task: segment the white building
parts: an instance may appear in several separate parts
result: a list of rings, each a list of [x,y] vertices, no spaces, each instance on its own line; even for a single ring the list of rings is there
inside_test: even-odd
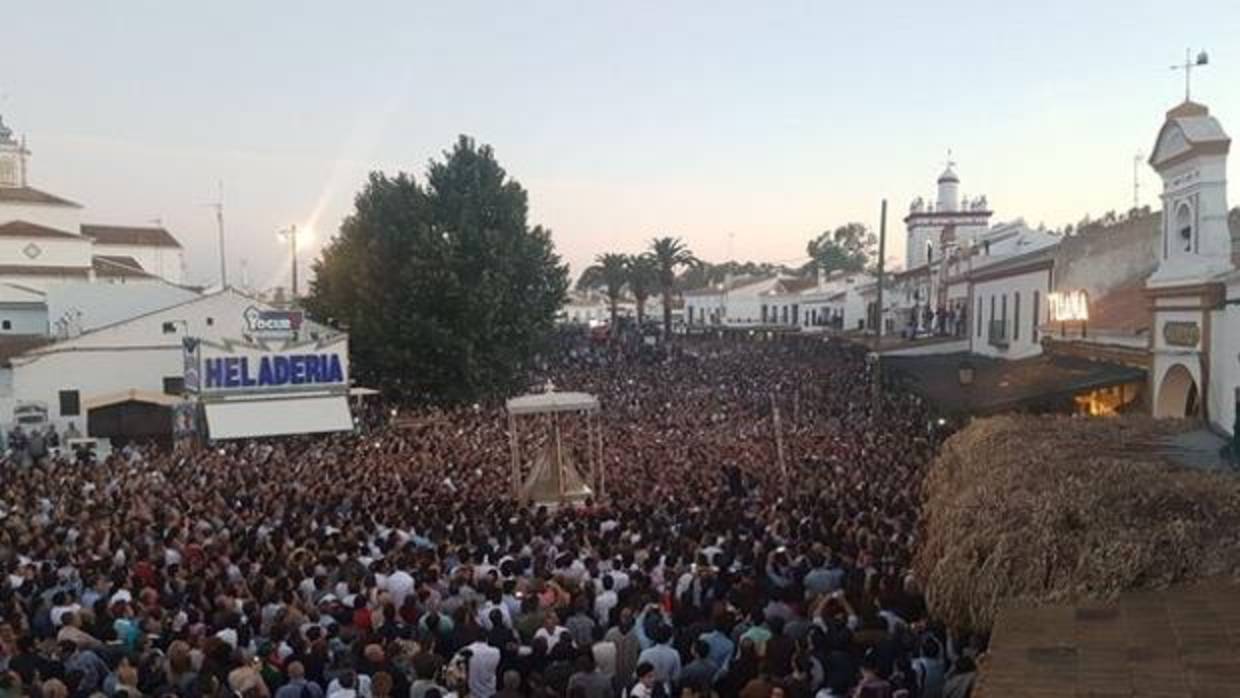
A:
[[[0,413],[2,421],[9,422],[16,405],[35,402],[47,406],[49,421],[62,430],[72,423],[83,435],[90,432],[91,411],[123,404],[136,404],[166,408],[181,402],[186,389],[186,362],[183,342],[187,337],[223,347],[253,343],[261,338],[252,316],[269,312],[282,312],[231,289],[203,296],[194,295],[188,300],[81,332],[76,336],[41,346],[9,358],[9,366],[0,370]],[[297,331],[297,341],[317,346],[346,339],[345,334],[307,320]],[[306,403],[268,400],[267,405],[281,410],[279,415],[256,412],[249,420],[252,427],[262,430],[264,422],[288,422]],[[302,415],[306,426],[321,421],[317,407]],[[341,403],[337,400],[327,412],[327,419],[339,421]],[[347,350],[343,359],[347,370]]]
[[[935,203],[928,203],[918,196],[910,205],[909,213],[904,220],[907,232],[907,240],[905,269],[911,269],[931,263],[950,252],[953,247],[966,247],[977,241],[988,231],[991,212],[985,195],[961,201],[959,190],[960,179],[954,169],[954,163],[950,163],[937,180],[938,191]]]
[[[119,226],[83,224],[81,205],[30,186],[28,172],[30,153],[24,139],[18,141],[0,118],[0,283],[9,282],[37,290],[68,281],[123,283],[147,282],[159,279],[178,284],[183,281],[185,260],[181,246],[169,232],[161,227]]]

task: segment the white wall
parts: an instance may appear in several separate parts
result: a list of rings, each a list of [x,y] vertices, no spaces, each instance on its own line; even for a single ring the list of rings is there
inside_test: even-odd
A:
[[[1036,355],[1041,352],[1040,337],[1035,328],[1048,318],[1047,295],[1050,287],[1051,273],[1047,268],[1025,273],[976,283],[973,287],[973,297],[968,315],[972,348],[974,352],[986,356],[1009,359],[1018,359]],[[994,320],[1002,319],[1005,296],[1007,307],[1006,335],[1008,343],[1007,347],[993,346],[989,340],[991,313],[991,299],[994,298]],[[978,324],[978,299],[982,302],[982,320],[980,334]],[[1033,305],[1035,291],[1038,297],[1037,316],[1035,320]],[[1019,326],[1015,323],[1019,314]],[[1016,299],[1019,293],[1019,307]]]
[[[48,330],[48,323],[46,306],[24,305],[18,306],[0,307],[0,335],[46,335]],[[9,327],[4,327],[7,322]]]
[[[41,237],[35,238],[5,237],[0,239],[0,259],[7,265],[29,266],[33,267],[62,266],[85,268],[92,265],[91,241],[85,238],[75,238]],[[32,259],[26,255],[24,249],[32,243],[37,245],[40,251],[38,255]]]
[[[106,349],[95,351],[60,352],[41,356],[35,361],[13,367],[13,395],[16,402],[39,401],[47,404],[51,421],[62,431],[72,421],[82,433],[86,433],[86,408],[81,406],[79,416],[65,416],[60,413],[59,392],[63,390],[79,390],[79,404],[90,398],[133,389],[163,393],[163,377],[182,377],[184,369],[181,346],[177,345],[142,349]],[[7,424],[12,421],[12,408],[2,416]]]
[[[16,220],[20,220],[73,234],[80,234],[81,218],[81,208],[74,206],[66,206],[38,204],[3,203],[0,206],[0,224]]]
[[[1210,372],[1211,381],[1208,398],[1210,420],[1220,429],[1231,434],[1234,426],[1236,391],[1240,386],[1240,306],[1228,305],[1221,310],[1212,312],[1211,323]],[[1227,288],[1227,298],[1240,297],[1240,282],[1233,281]]]

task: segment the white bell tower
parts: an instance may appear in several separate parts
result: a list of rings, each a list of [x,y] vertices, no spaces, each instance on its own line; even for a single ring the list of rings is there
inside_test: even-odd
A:
[[[1163,180],[1163,224],[1158,268],[1148,280],[1148,286],[1164,286],[1206,281],[1233,270],[1231,238],[1227,222],[1226,165],[1230,139],[1204,105],[1187,101],[1168,111],[1149,161]]]
[[[29,153],[24,143],[14,139],[12,130],[4,124],[0,115],[0,188],[22,188],[27,186],[26,164]]]

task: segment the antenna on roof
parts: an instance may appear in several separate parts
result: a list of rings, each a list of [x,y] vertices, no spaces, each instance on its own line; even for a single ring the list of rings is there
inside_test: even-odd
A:
[[[1133,210],[1140,208],[1139,200],[1140,178],[1139,180],[1140,165],[1144,158],[1143,154],[1139,151],[1134,155],[1133,162]]]
[[[223,209],[224,209],[223,198],[223,184],[221,179],[218,183],[218,192],[217,201],[204,205],[215,210],[217,223],[219,243],[220,281],[221,290],[227,287],[227,277],[225,247],[225,239]]]

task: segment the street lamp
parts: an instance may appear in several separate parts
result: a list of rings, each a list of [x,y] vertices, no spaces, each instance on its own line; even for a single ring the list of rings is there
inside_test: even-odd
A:
[[[291,296],[294,304],[298,296],[298,275],[297,252],[297,226],[294,224],[288,228],[278,232],[279,237],[289,240],[290,244],[292,265],[291,274]]]

